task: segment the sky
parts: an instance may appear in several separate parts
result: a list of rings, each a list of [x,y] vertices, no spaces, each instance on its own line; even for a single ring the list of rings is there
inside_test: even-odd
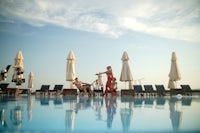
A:
[[[69,81],[66,81],[66,60],[69,52],[73,51],[75,55],[75,66],[76,76],[83,82],[91,83],[97,78],[96,73],[106,71],[106,66],[112,66],[113,73],[117,80],[119,89],[129,88],[127,83],[119,81],[122,65],[122,55],[125,50],[129,56],[129,63],[135,84],[149,84],[153,85],[158,84],[163,84],[167,88],[169,78],[168,76],[170,69],[172,51],[176,52],[178,65],[182,77],[180,81],[177,81],[177,85],[184,84],[188,84],[195,89],[200,88],[199,76],[200,74],[200,33],[200,2],[197,0],[184,0],[180,1],[168,0],[164,1],[154,0],[126,0],[122,1],[110,0],[75,0],[52,0],[48,1],[42,0],[10,0],[8,1],[0,1],[0,69],[3,70],[9,64],[14,64],[14,59],[18,51],[22,52],[24,59],[24,77],[27,81],[19,88],[27,88],[28,74],[33,71],[34,77],[34,90],[40,89],[42,84],[50,84],[52,90],[55,84],[63,84],[65,88],[69,88]],[[0,81],[10,83],[10,87],[17,86],[10,81],[14,70],[11,70],[6,81]],[[103,75],[103,82],[106,83],[106,75]]]

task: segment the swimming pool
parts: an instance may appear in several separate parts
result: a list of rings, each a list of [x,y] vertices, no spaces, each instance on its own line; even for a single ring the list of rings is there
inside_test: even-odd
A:
[[[0,131],[7,132],[66,132],[135,132],[200,132],[200,97],[183,97],[179,99],[172,97],[145,97],[141,98],[127,97],[82,97],[44,96],[34,96],[21,95],[19,96],[0,96]]]

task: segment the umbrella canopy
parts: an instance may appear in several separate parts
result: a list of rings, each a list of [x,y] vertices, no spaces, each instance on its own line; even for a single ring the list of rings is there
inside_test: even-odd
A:
[[[120,77],[120,81],[127,82],[127,81],[131,82],[132,85],[133,85],[133,81],[132,83],[133,79],[132,75],[128,61],[129,59],[127,52],[124,52],[121,61],[122,59],[122,68]],[[132,87],[128,89],[133,89],[133,87],[134,86],[129,86]]]
[[[176,88],[175,82],[171,80],[169,80],[168,87],[169,88],[173,89]]]
[[[18,68],[23,69],[23,58],[21,50],[20,52],[19,50],[15,57],[14,67]]]
[[[73,51],[70,51],[67,58],[67,62],[66,75],[66,81],[73,81],[74,80],[76,76],[75,75],[75,57]]]
[[[33,73],[31,72],[29,73],[28,84],[28,88],[33,88]]]
[[[178,70],[177,60],[176,53],[174,52],[172,52],[171,65],[170,72],[168,76],[169,76],[169,81],[168,88],[172,89],[176,88],[176,86],[175,82],[181,79],[181,75],[179,69]]]
[[[19,85],[22,85],[20,84],[25,82],[25,79],[23,79],[23,59],[22,52],[20,51],[18,51],[16,55],[14,60],[14,64],[13,69],[14,67],[14,73],[12,79],[13,82],[17,82],[15,83]]]

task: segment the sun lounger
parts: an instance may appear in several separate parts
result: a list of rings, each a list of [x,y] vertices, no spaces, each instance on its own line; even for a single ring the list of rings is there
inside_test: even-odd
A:
[[[152,85],[144,85],[144,88],[146,95],[151,96],[155,96],[156,94],[156,90],[155,92]]]
[[[4,94],[6,93],[6,90],[9,84],[10,83],[1,83],[0,85],[1,93]]]
[[[183,90],[185,95],[192,95],[192,91],[189,85],[180,85],[182,89]]]
[[[55,85],[53,90],[49,90],[49,94],[55,93],[56,95],[61,94],[63,87],[64,86],[60,84],[56,84],[58,85]]]
[[[169,91],[165,89],[164,85],[155,85],[157,94],[159,96],[165,96],[168,92],[169,94]]]
[[[18,95],[19,93],[19,89],[17,88],[8,88],[9,83],[1,83],[0,86],[2,93],[1,91],[2,94],[13,95]]]
[[[50,85],[42,85],[40,90],[36,90],[36,95],[38,93],[46,95],[44,94],[47,93],[49,94],[49,91]]]
[[[200,90],[192,90],[190,86],[188,85],[180,85],[185,95],[191,95],[195,93],[198,94],[200,94]]]
[[[142,88],[142,85],[136,85],[132,86],[134,87],[134,94],[138,96],[138,95],[143,96],[144,94],[144,92]]]

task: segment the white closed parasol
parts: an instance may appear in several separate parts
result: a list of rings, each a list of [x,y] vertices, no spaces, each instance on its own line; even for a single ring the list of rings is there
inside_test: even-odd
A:
[[[129,89],[133,89],[133,79],[129,64],[128,62],[129,58],[127,53],[126,50],[123,54],[121,61],[122,59],[122,68],[120,77],[120,81],[125,82],[127,82],[128,81],[130,85],[129,84]]]
[[[66,66],[67,64],[66,71],[66,81],[70,81],[71,82],[71,86],[72,88],[72,83],[74,80],[76,76],[75,73],[75,57],[73,51],[70,51],[67,58],[67,62]]]
[[[176,81],[180,80],[181,79],[181,75],[177,64],[177,60],[176,53],[174,52],[172,52],[171,65],[170,72],[168,76],[169,76],[169,79],[168,88],[173,89],[177,88],[176,87]]]

